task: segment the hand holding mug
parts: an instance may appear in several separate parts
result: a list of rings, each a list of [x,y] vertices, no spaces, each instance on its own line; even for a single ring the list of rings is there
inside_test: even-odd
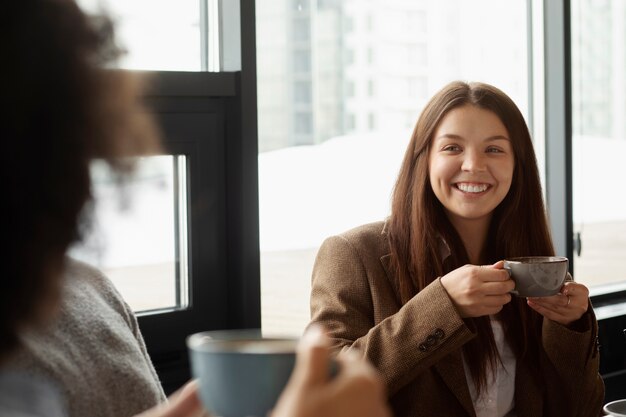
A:
[[[498,313],[511,299],[510,291],[514,290],[515,284],[511,279],[508,272],[503,269],[504,262],[500,261],[492,265],[480,266],[468,265],[458,268],[442,277],[441,282],[448,293],[461,317],[479,317]]]
[[[567,326],[581,318],[584,313],[588,310],[588,303],[589,291],[587,287],[582,284],[568,280],[562,287],[559,293],[553,296],[545,297],[529,297],[526,304],[546,318]]]
[[[337,359],[340,370],[333,378],[328,371],[330,367],[330,352],[327,338],[319,328],[313,327],[305,335],[299,346],[295,369],[287,386],[279,399],[270,417],[391,417],[390,412],[386,403],[386,394],[382,383],[375,369],[356,354],[340,354]]]

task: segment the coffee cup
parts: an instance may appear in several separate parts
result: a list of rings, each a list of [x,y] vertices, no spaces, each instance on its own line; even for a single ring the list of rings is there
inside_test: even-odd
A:
[[[223,417],[265,417],[273,407],[287,383],[295,364],[297,339],[277,337],[264,337],[259,330],[226,330],[204,332],[191,335],[187,339],[193,376],[199,380],[199,389],[201,400],[208,411],[213,415]]]
[[[626,399],[622,399],[607,403],[603,408],[603,410],[608,416],[619,417],[626,417]]]
[[[515,282],[515,289],[510,293],[523,297],[542,297],[551,296],[557,294],[568,277],[568,259],[565,257],[551,256],[532,256],[528,257],[520,257],[504,259],[504,267]]]

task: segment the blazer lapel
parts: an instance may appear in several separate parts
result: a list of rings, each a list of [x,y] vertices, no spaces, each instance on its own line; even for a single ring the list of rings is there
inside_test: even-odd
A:
[[[461,351],[456,351],[438,361],[434,366],[434,367],[450,390],[456,397],[470,416],[475,416],[475,411],[467,383],[463,364]]]

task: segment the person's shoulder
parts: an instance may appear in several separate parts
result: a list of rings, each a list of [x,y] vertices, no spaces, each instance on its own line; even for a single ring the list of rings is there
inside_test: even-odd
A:
[[[350,241],[354,240],[373,239],[380,239],[386,236],[385,225],[386,227],[386,221],[378,221],[375,222],[364,224],[348,230],[338,235]]]
[[[339,238],[345,241],[359,252],[375,252],[383,255],[389,251],[388,240],[386,230],[386,221],[378,221],[375,222],[364,224],[339,234],[334,238]]]
[[[65,271],[66,277],[70,278],[75,278],[77,277],[83,280],[86,279],[98,281],[102,280],[106,280],[104,273],[95,267],[82,261],[76,259],[68,256],[65,259]]]
[[[110,304],[117,309],[121,308],[122,298],[120,294],[111,281],[100,269],[84,262],[70,257],[66,257],[65,266],[66,292],[83,297],[88,294],[91,296],[96,296]]]

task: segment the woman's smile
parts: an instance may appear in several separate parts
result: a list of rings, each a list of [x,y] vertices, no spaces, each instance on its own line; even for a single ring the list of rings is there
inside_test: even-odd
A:
[[[486,192],[490,188],[490,184],[482,183],[463,182],[459,182],[452,185],[460,191],[464,193],[475,194],[482,194]]]

